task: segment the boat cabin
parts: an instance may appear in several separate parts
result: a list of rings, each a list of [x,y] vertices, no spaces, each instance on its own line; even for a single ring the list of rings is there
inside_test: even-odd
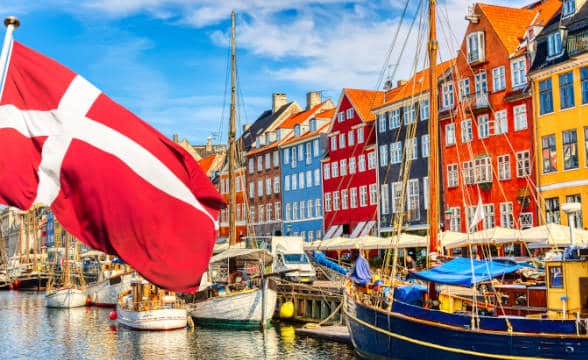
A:
[[[580,249],[578,253],[587,253],[578,259],[546,261],[547,298],[548,318],[566,318],[570,319],[577,318],[578,315],[583,318],[588,317],[588,249]]]

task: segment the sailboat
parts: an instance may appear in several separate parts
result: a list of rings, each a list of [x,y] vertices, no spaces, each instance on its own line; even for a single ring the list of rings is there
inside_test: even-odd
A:
[[[394,279],[388,294],[377,291],[369,292],[351,285],[345,288],[343,309],[353,345],[361,356],[369,358],[420,359],[430,358],[453,359],[588,359],[588,319],[584,305],[588,297],[588,248],[572,247],[562,255],[546,260],[546,292],[548,312],[544,314],[533,314],[526,316],[497,315],[485,314],[476,306],[470,311],[445,311],[435,308],[436,284],[453,284],[476,291],[481,281],[488,281],[512,270],[507,266],[499,265],[494,262],[469,259],[456,259],[445,264],[416,274],[417,278],[425,281],[430,286],[419,289],[396,287]],[[433,258],[430,254],[438,248],[438,236],[440,208],[439,173],[439,128],[437,107],[438,101],[435,68],[437,57],[437,44],[435,23],[436,13],[436,0],[429,0],[429,49],[430,85],[429,100],[430,108],[429,131],[430,141],[429,182],[429,269]],[[420,291],[418,303],[399,296],[400,290],[406,294],[409,290]],[[425,294],[423,302],[420,294]],[[499,301],[495,306],[501,306]]]
[[[76,263],[70,259],[70,241],[73,237],[66,233],[65,240],[65,254],[63,262],[63,267],[62,280],[61,284],[56,284],[55,281],[59,280],[54,277],[51,279],[47,287],[46,294],[46,306],[52,308],[72,308],[85,306],[87,301],[88,295],[83,282],[83,277],[80,272],[79,276],[72,277],[72,263]]]
[[[94,264],[98,267],[95,281],[87,285],[88,298],[91,305],[101,307],[116,307],[118,296],[120,293],[130,289],[132,280],[135,276],[135,272],[128,267],[128,265],[120,263],[119,259],[109,259],[107,255],[96,250],[92,250],[87,253],[82,255],[83,258],[95,257]],[[100,260],[101,257],[106,257],[107,259],[103,261]]]
[[[232,22],[231,33],[231,103],[230,112],[228,168],[229,186],[229,248],[211,259],[207,276],[213,283],[208,286],[201,281],[200,291],[194,295],[192,303],[188,305],[190,314],[198,325],[218,327],[243,328],[266,328],[274,312],[277,299],[277,292],[264,277],[265,266],[271,262],[272,256],[266,249],[250,249],[236,248],[236,178],[235,174],[236,154],[236,60],[235,37],[235,11],[231,15]],[[222,271],[218,267],[220,263]]]

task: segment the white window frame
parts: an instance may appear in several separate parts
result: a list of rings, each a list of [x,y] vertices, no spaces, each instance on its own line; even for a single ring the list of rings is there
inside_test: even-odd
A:
[[[452,163],[447,165],[447,176],[448,188],[453,188],[459,186],[458,163]]]
[[[355,174],[357,170],[356,165],[356,158],[353,156],[349,158],[349,174]]]
[[[339,165],[337,161],[335,161],[331,163],[331,172],[332,178],[337,178],[339,175],[339,169],[338,167]]]
[[[517,178],[525,178],[531,175],[531,168],[530,151],[526,150],[527,151],[516,152],[516,166]]]
[[[331,169],[330,163],[324,163],[323,166],[324,179],[326,180],[330,179],[330,167]]]
[[[390,144],[390,163],[393,164],[398,164],[402,162],[402,143],[403,142],[399,141]]]
[[[378,156],[379,154],[379,159],[380,167],[384,167],[388,165],[388,158],[387,154],[388,152],[388,148],[387,144],[384,144],[379,146],[379,151]]]
[[[337,137],[336,135],[332,135],[330,139],[330,143],[331,151],[336,151],[337,149]]]
[[[422,158],[426,158],[429,157],[430,151],[429,139],[429,135],[427,134],[425,134],[421,136],[421,156]]]
[[[496,111],[494,114],[494,133],[495,135],[499,135],[508,133],[508,119],[507,110],[499,110],[501,111]]]
[[[500,210],[500,212],[501,226],[505,228],[510,228],[510,229],[514,228],[513,202],[502,202],[499,204]]]
[[[280,191],[280,184],[279,177],[277,176],[275,176],[273,180],[273,188],[274,194],[278,194]]]
[[[346,190],[341,190],[341,209],[343,210],[347,210],[348,208],[348,190],[344,189]]]
[[[466,46],[467,62],[470,63],[480,62],[484,62],[485,58],[485,50],[484,31],[477,31],[471,33],[467,35],[466,40]]]
[[[331,193],[325,193],[325,207],[324,205],[325,210],[330,212],[332,208],[331,197]]]
[[[365,154],[362,154],[358,156],[358,172],[362,172],[366,171],[366,165]]]
[[[364,135],[364,127],[362,126],[357,128],[357,143],[359,144],[364,143],[365,140]]]
[[[461,139],[462,143],[467,143],[472,141],[473,140],[472,121],[471,119],[465,119],[460,122],[461,129]]]
[[[377,184],[374,183],[369,185],[369,201],[370,205],[376,205],[378,200],[378,197]]]
[[[495,92],[503,90],[506,88],[505,71],[505,67],[504,65],[492,69],[492,73],[493,81],[492,80],[493,87],[493,91]]]
[[[390,130],[394,129],[399,128],[401,124],[400,113],[400,109],[395,109],[389,112],[389,126]]]
[[[349,146],[351,146],[355,145],[355,134],[353,130],[350,130],[347,135],[348,139],[347,143],[348,143]]]
[[[332,191],[333,203],[333,211],[338,211],[340,208],[339,195],[339,191],[334,191],[333,193]]]
[[[350,108],[346,110],[346,117],[348,120],[353,118],[354,116],[354,109],[352,108]]]
[[[368,169],[375,169],[376,167],[376,155],[375,151],[371,151],[367,153],[368,157]]]
[[[521,56],[511,60],[510,65],[511,63],[511,71],[512,87],[515,88],[523,86],[527,84],[526,67],[526,60],[525,56]]]
[[[389,200],[389,185],[387,184],[382,184],[381,187],[380,201],[381,209],[381,214],[386,215],[390,213]]]
[[[367,186],[363,185],[365,186],[360,186],[359,190],[360,200],[360,207],[365,207],[368,205],[367,192]]]
[[[510,155],[508,154],[502,154],[504,155],[500,155],[497,157],[498,167],[498,178],[500,181],[509,180],[511,179],[511,174]]]
[[[524,130],[528,128],[527,109],[527,104],[524,104],[513,107],[514,119],[514,129],[515,131]]]
[[[353,209],[358,207],[357,190],[356,186],[352,188],[350,188],[350,208],[352,208]]]
[[[490,122],[488,114],[484,114],[479,116],[478,116],[477,120],[478,124],[478,137],[482,139],[484,138],[488,138],[490,135]]]
[[[450,123],[445,125],[445,134],[446,146],[456,145],[455,144],[455,139],[456,141],[455,132],[455,123]]]
[[[346,147],[346,134],[344,133],[340,133],[339,136],[339,148],[342,149]]]

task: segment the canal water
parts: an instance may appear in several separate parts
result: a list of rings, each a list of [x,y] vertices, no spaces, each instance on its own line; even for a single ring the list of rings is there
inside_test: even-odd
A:
[[[78,359],[271,359],[335,359],[339,360],[356,359],[352,347],[347,345],[313,339],[297,337],[292,326],[277,326],[264,331],[239,331],[213,330],[196,327],[195,331],[181,330],[162,332],[145,332],[135,331],[119,326],[107,317],[111,309],[88,307],[72,309],[48,309],[45,305],[44,293],[1,291],[0,296],[0,359],[57,359],[61,360]]]

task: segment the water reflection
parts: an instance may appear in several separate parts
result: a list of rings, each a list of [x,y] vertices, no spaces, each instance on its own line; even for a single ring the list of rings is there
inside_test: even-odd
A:
[[[355,359],[352,348],[346,345],[296,337],[293,326],[279,326],[263,331],[234,331],[197,328],[193,331],[180,330],[163,332],[148,332],[134,331],[117,325],[108,319],[108,313],[112,310],[97,308],[51,309],[46,308],[44,294],[20,292],[0,292],[0,359],[11,358],[36,358],[65,360],[74,359],[248,359],[336,359],[340,360]]]

